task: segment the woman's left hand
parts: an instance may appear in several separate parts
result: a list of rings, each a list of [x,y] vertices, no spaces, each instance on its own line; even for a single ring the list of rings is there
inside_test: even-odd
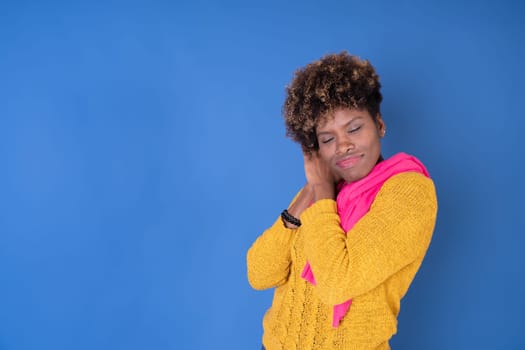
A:
[[[313,189],[315,201],[326,198],[335,198],[335,179],[329,166],[319,155],[316,151],[310,154],[303,154],[304,160],[305,175],[309,186]]]

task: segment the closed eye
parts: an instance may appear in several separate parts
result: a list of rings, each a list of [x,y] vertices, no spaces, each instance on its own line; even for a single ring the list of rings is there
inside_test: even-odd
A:
[[[353,133],[356,132],[361,129],[362,126],[357,126],[359,127],[351,128],[349,131],[349,133]]]
[[[332,137],[330,138],[328,138],[321,141],[323,144],[326,144],[330,142],[335,138]]]

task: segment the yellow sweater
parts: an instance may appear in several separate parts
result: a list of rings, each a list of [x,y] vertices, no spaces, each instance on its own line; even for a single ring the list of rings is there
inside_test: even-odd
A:
[[[433,181],[419,173],[407,172],[393,176],[384,183],[369,211],[347,234],[342,230],[335,200],[319,200],[301,214],[302,226],[295,230],[286,228],[280,218],[256,240],[247,253],[248,278],[252,287],[259,290],[276,287],[271,308],[266,312],[263,322],[264,331],[263,343],[267,350],[367,349],[390,349],[388,341],[397,330],[397,319],[400,303],[421,264],[431,239],[437,211],[437,202]],[[353,299],[350,309],[336,329],[332,327],[333,306],[344,302]],[[317,286],[312,285],[299,276],[308,260],[315,275]]]

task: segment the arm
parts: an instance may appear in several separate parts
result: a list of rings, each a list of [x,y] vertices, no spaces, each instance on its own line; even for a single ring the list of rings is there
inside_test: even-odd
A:
[[[247,261],[248,279],[251,286],[255,289],[261,290],[278,286],[284,284],[287,280],[290,272],[291,256],[291,247],[296,231],[297,227],[289,223],[283,223],[280,216],[272,226],[261,235],[257,239],[247,252]],[[290,214],[298,218],[312,201],[312,193],[309,187],[307,185],[294,199],[288,210]]]
[[[424,255],[428,247],[434,227],[437,208],[437,204],[434,186],[431,180],[417,173],[403,173],[393,177],[384,184],[367,214],[346,234],[340,226],[340,222],[335,201],[331,199],[322,199],[303,212],[301,218],[306,241],[305,252],[315,275],[319,297],[328,304],[336,305],[374,289],[394,274]]]

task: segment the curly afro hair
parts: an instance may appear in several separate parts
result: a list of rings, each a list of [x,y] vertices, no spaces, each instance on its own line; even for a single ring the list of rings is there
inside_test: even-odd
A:
[[[319,122],[329,113],[339,108],[366,109],[375,120],[380,112],[380,104],[382,100],[379,78],[372,65],[367,61],[343,51],[338,54],[329,54],[296,71],[293,79],[286,89],[286,99],[284,103],[282,112],[285,119],[286,129],[286,135],[300,144],[304,153],[312,153],[319,149],[315,129]]]

